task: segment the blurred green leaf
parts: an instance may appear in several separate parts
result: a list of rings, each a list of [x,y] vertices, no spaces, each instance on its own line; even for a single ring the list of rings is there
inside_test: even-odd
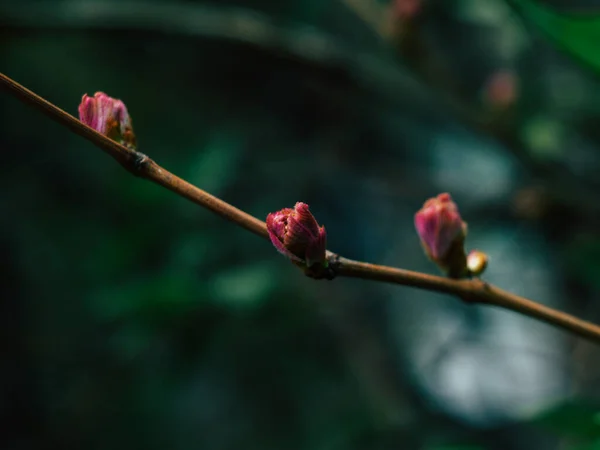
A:
[[[598,440],[592,443],[589,443],[586,445],[579,446],[571,448],[573,449],[571,450],[600,450],[600,440]]]
[[[92,295],[92,305],[100,317],[119,319],[138,316],[155,316],[176,315],[193,308],[198,301],[199,292],[197,280],[189,274],[172,273],[153,277],[137,277],[116,286],[110,286]]]
[[[190,161],[186,173],[186,179],[192,183],[202,187],[215,195],[219,195],[222,191],[236,176],[238,163],[241,156],[242,145],[239,137],[233,132],[220,132],[214,134],[204,148],[197,148],[194,146],[187,152],[195,157]]]
[[[270,263],[257,263],[251,266],[248,265],[236,267],[218,274],[211,282],[211,289],[214,297],[219,302],[236,308],[253,307],[258,307],[262,301],[265,301],[272,292],[276,284],[273,275],[277,271],[277,267]]]
[[[468,445],[448,445],[440,444],[442,445],[437,445],[430,448],[430,450],[484,450],[484,448],[480,446]]]
[[[571,276],[586,284],[596,289],[600,289],[600,240],[591,236],[581,236],[574,239],[567,247],[564,259],[568,268],[571,272]]]
[[[583,439],[600,439],[600,407],[592,405],[584,401],[578,401],[560,404],[556,407],[545,412],[533,420],[533,423],[542,427],[548,429],[565,436]]]
[[[598,52],[598,44],[600,40],[600,13],[564,11],[547,6],[543,2],[535,0],[508,0],[526,21],[533,24],[564,50],[595,70],[600,72],[600,52]]]
[[[565,131],[560,122],[553,120],[547,117],[540,116],[533,117],[525,123],[521,132],[524,140],[529,144],[530,152],[537,158],[541,160],[559,160],[563,156],[565,136]]]

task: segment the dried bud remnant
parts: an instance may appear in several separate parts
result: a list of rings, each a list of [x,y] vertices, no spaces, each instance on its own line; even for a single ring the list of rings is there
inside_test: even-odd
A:
[[[271,241],[278,251],[295,262],[309,267],[318,264],[326,267],[326,232],[324,227],[319,225],[306,204],[298,201],[294,208],[285,208],[277,212],[268,214],[266,222],[269,235]]]
[[[79,108],[79,117],[82,122],[93,128],[100,133],[121,144],[132,148],[136,148],[136,139],[133,130],[130,116],[124,103],[120,100],[111,97],[102,92],[96,92],[92,98],[84,93]]]
[[[462,220],[457,207],[448,193],[443,193],[426,201],[424,205],[415,215],[415,226],[426,254],[434,262],[451,277],[459,278],[466,274],[466,257],[464,249],[464,241],[467,231],[467,224]]]
[[[471,250],[467,256],[467,267],[470,275],[477,276],[483,273],[487,267],[488,263],[488,256],[484,252],[477,250]]]

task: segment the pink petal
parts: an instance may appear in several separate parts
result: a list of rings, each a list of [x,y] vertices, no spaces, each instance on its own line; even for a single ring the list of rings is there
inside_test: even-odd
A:
[[[456,205],[452,200],[450,194],[443,193],[426,201],[422,209],[415,214],[415,227],[420,238],[425,248],[432,258],[436,259],[443,258],[449,250],[455,240],[466,233],[466,225],[462,220]]]
[[[312,236],[317,237],[319,233],[319,226],[316,220],[310,211],[309,206],[305,203],[301,202],[297,202],[294,209],[295,213],[295,217],[300,225],[305,228],[306,232]]]
[[[266,222],[269,236],[272,243],[279,252],[290,259],[300,262],[303,261],[287,249],[283,242],[283,240],[287,226],[287,219],[293,210],[289,208],[282,209],[284,210],[268,214]]]
[[[327,238],[326,231],[324,226],[319,228],[318,236],[308,245],[306,252],[306,263],[308,267],[315,264],[324,262],[326,254],[326,242]]]

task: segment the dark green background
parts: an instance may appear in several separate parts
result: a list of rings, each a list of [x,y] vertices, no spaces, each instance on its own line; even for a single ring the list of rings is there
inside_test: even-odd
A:
[[[157,186],[132,176],[92,145],[2,91],[0,98],[0,435],[3,449],[255,449],[259,450],[416,449],[600,449],[599,347],[515,314],[466,305],[445,296],[358,280],[314,281],[304,277],[266,242]],[[511,69],[518,77],[517,105],[510,125],[523,145],[509,147],[464,123],[439,87],[428,85],[391,43],[383,40],[343,2],[325,0],[281,1],[6,1],[0,2],[0,70],[74,115],[82,94],[101,90],[127,103],[141,150],[169,170],[263,220],[268,213],[304,200],[328,232],[328,248],[347,257],[437,273],[423,254],[413,228],[413,214],[429,196],[451,191],[471,229],[467,245],[489,252],[492,261],[485,278],[505,288],[600,324],[600,135],[598,131],[600,87],[595,73],[557,50],[533,22],[523,21],[501,0],[429,1],[420,25],[428,47],[434,50],[465,104],[488,112],[483,92],[486,80],[499,70]]]

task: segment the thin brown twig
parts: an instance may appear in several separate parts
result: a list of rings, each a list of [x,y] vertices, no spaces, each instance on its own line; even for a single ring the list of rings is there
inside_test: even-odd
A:
[[[478,279],[453,279],[396,268],[349,260],[328,251],[327,255],[333,277],[340,276],[386,282],[454,295],[464,301],[475,304],[486,304],[514,311],[561,328],[581,337],[600,343],[600,326],[591,323],[519,296],[512,294]],[[268,233],[264,222],[248,214],[196,187],[166,170],[145,155],[115,142],[86,125],[56,106],[21,85],[0,72],[0,86],[20,100],[37,108],[53,119],[89,141],[114,158],[131,173],[154,182],[244,228],[268,240]]]
[[[561,206],[573,206],[589,220],[595,221],[600,210],[595,199],[595,193],[572,173],[536,161],[522,140],[505,126],[499,127],[490,115],[471,105],[454,92],[455,86],[447,82],[448,74],[443,68],[443,60],[427,65],[427,73],[414,61],[414,57],[430,59],[434,56],[419,49],[404,57],[408,67],[396,64],[388,58],[348,47],[340,40],[309,27],[282,27],[267,18],[245,8],[200,7],[178,2],[147,4],[141,14],[138,2],[121,0],[119,9],[112,8],[107,0],[64,0],[60,9],[39,0],[31,3],[26,11],[0,2],[0,28],[18,30],[22,28],[61,30],[105,30],[108,23],[112,29],[166,32],[170,35],[182,35],[235,41],[286,54],[307,62],[329,67],[335,61],[349,70],[353,77],[362,81],[369,80],[367,85],[377,97],[396,104],[411,104],[430,117],[447,120],[449,110],[457,120],[483,135],[488,136],[504,146],[533,175],[543,180],[544,187],[551,200]],[[340,0],[384,41],[402,35],[402,39],[415,43],[415,28],[409,21],[400,25],[390,12],[389,7],[374,0]],[[436,92],[427,91],[425,87],[433,87]]]
[[[83,137],[117,160],[123,167],[135,175],[152,181],[196,203],[258,235],[268,239],[268,235],[265,223],[212,195],[200,189],[166,170],[144,154],[120,144],[106,137],[48,101],[34,93],[0,72],[0,84],[7,90],[20,100],[40,110],[52,119],[68,128],[74,133]]]

